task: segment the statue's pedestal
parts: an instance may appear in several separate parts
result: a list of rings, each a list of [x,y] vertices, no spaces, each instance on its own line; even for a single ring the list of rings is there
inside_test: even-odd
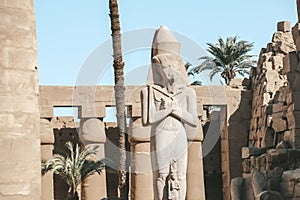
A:
[[[149,200],[153,200],[154,198],[154,194],[153,190],[154,186],[153,177],[153,173],[151,169],[150,147],[150,142],[146,142],[144,143],[139,143],[131,144],[132,149],[133,149],[132,153],[134,154],[134,157],[131,163],[132,163],[132,167],[134,171],[131,176],[132,176],[132,180],[131,184],[132,184],[131,190],[132,198],[130,199],[140,200],[138,199]]]
[[[153,174],[151,160],[151,150],[150,141],[151,127],[142,127],[141,117],[136,117],[131,119],[130,128],[131,157],[131,199],[134,200],[154,200],[154,194],[153,187],[154,189]]]

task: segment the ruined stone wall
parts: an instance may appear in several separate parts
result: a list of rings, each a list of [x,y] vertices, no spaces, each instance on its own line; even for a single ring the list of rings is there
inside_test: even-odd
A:
[[[262,49],[260,55],[257,68],[252,68],[251,78],[252,82],[253,95],[252,108],[252,117],[250,127],[249,146],[254,147],[262,148],[275,146],[286,138],[286,141],[289,141],[291,145],[295,145],[291,138],[289,138],[289,130],[291,130],[291,122],[288,123],[287,117],[292,109],[293,104],[292,93],[289,82],[290,67],[286,60],[289,56],[289,52],[295,51],[295,47],[290,27],[289,22],[280,22],[278,25],[278,31],[273,35],[272,42],[267,45],[267,48]]]
[[[36,33],[34,9],[33,0],[24,0],[20,1],[14,0],[0,0],[0,46],[0,102],[0,146],[1,150],[0,163],[0,200],[37,200],[41,198],[41,181],[40,138],[39,129],[40,125],[38,101],[38,96],[39,92],[38,83]]]
[[[241,199],[282,199],[287,200],[300,198],[300,187],[298,186],[300,175],[299,171],[300,163],[300,120],[299,109],[300,99],[299,90],[300,82],[299,57],[300,43],[299,24],[296,24],[291,33],[289,22],[279,22],[277,26],[277,32],[273,35],[272,42],[268,44],[266,48],[261,51],[257,67],[251,70],[252,87],[253,91],[252,112],[252,117],[250,125],[249,140],[249,146],[242,149],[243,169],[243,178],[234,179],[231,183],[231,192],[232,200]]]

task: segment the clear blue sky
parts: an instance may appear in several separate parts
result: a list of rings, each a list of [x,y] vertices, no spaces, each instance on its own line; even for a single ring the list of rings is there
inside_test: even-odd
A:
[[[119,0],[119,4],[122,32],[146,28],[156,28],[163,24],[167,25],[171,29],[184,35],[195,42],[202,47],[206,48],[206,42],[215,43],[218,37],[225,37],[238,35],[242,39],[254,42],[255,47],[252,53],[257,55],[262,47],[265,47],[267,43],[271,40],[272,35],[276,30],[276,25],[278,21],[290,20],[292,26],[297,22],[296,12],[296,0],[254,0],[250,1],[240,0],[209,0],[205,1],[199,0],[173,1],[175,0]],[[111,37],[108,4],[108,0],[90,0],[86,1],[72,0],[35,0],[35,11],[36,9],[40,84],[45,85],[74,85],[79,72],[82,68],[83,64],[94,50]],[[135,66],[148,65],[150,62],[150,55],[148,50],[129,53],[125,58],[126,65],[124,70],[127,72],[135,68]],[[112,71],[108,71],[101,79],[99,83],[108,84],[113,83]],[[151,38],[145,36],[145,41],[151,45]],[[141,70],[141,76],[147,74],[144,69]],[[110,46],[106,46],[107,52],[111,52]],[[192,60],[193,63],[197,61]]]

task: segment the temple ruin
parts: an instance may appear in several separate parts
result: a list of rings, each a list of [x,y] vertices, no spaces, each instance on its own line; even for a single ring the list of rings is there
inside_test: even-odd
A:
[[[291,30],[290,22],[285,21],[277,23],[277,30],[266,47],[261,50],[257,67],[252,68],[249,80],[234,79],[230,86],[192,86],[197,96],[197,115],[199,119],[199,125],[203,130],[188,140],[188,161],[186,177],[187,187],[186,200],[239,200],[274,199],[293,200],[300,199],[300,44],[300,18]],[[44,86],[38,84],[38,70],[34,7],[33,0],[14,1],[10,0],[0,1],[1,28],[0,47],[1,98],[0,111],[0,144],[2,152],[0,159],[0,200],[62,200],[67,192],[67,187],[61,178],[50,173],[41,177],[41,161],[49,158],[56,152],[64,150],[65,141],[81,141],[83,145],[99,145],[98,159],[107,158],[117,161],[118,151],[115,147],[117,138],[116,123],[103,121],[106,115],[106,108],[115,106],[113,86]],[[128,148],[130,152],[130,165],[131,169],[130,184],[130,200],[154,200],[153,177],[151,170],[149,127],[142,126],[141,90],[145,86],[127,86],[125,101],[129,120],[128,133]],[[117,180],[117,170],[107,167],[100,176],[96,174],[88,178],[83,184],[81,193],[82,199],[90,200],[112,198],[118,197]],[[53,110],[57,107],[77,107],[79,121],[75,121],[73,117],[55,116]],[[298,16],[300,6],[297,0]]]

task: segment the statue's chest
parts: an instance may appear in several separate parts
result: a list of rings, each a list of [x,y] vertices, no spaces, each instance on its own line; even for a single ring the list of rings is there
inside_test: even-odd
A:
[[[153,94],[154,100],[157,110],[161,110],[165,109],[169,106],[174,105],[172,106],[177,106],[181,109],[187,110],[186,109],[186,101],[185,97],[182,93],[182,92],[179,93],[174,95],[170,94],[171,95],[166,95],[158,91],[153,91]]]

